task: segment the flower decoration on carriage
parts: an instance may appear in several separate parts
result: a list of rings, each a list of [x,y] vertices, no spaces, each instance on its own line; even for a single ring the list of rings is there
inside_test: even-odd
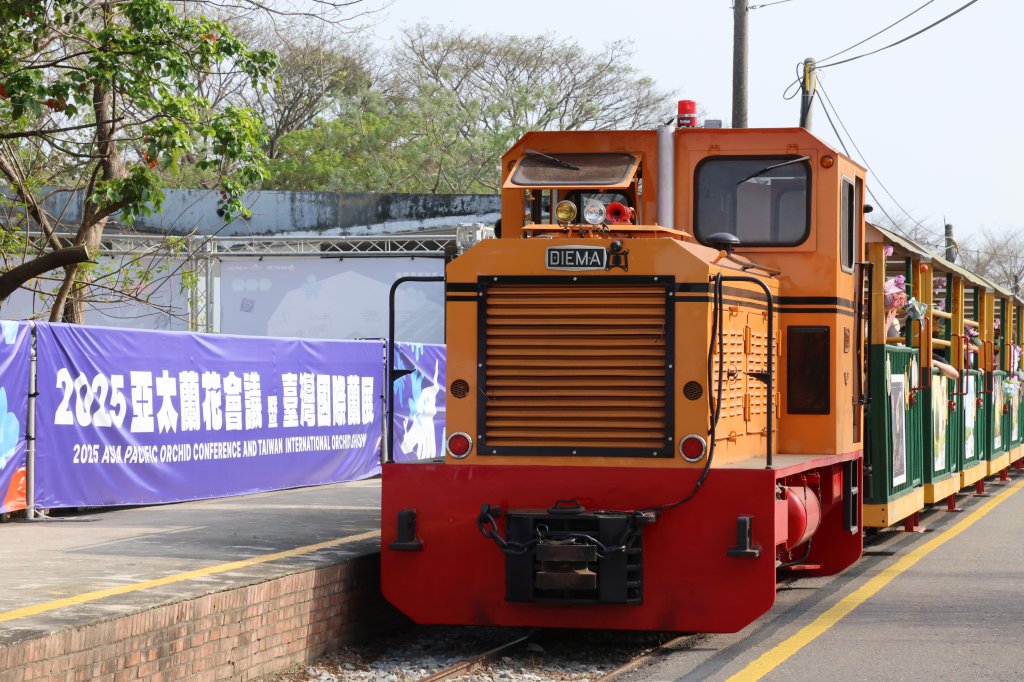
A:
[[[928,304],[920,301],[913,297],[911,297],[907,302],[905,307],[906,315],[908,320],[922,320],[926,318],[928,311]]]
[[[976,327],[965,325],[965,333],[968,339],[968,360],[969,364],[973,365],[977,351],[979,350],[979,333]]]
[[[883,287],[884,297],[884,303],[886,310],[885,329],[888,330],[895,324],[897,334],[899,331],[899,326],[896,319],[900,310],[902,310],[907,304],[908,300],[905,288],[905,277],[901,275],[885,280]]]
[[[883,254],[885,257],[889,257],[893,255],[894,249],[892,244],[886,243],[883,247]]]

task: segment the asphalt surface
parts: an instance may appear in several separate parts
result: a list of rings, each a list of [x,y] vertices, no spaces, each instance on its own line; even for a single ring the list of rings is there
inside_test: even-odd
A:
[[[762,677],[745,673],[742,678],[778,681],[865,680],[1023,680],[1024,670],[1019,651],[1024,622],[1024,494],[1023,489],[1008,498],[966,530],[928,554]],[[943,506],[926,513],[922,519],[928,529],[923,535],[890,529],[868,540],[863,560],[839,576],[782,583],[775,607],[763,618],[734,635],[695,635],[669,653],[618,679],[624,682],[667,680],[724,680],[744,671],[751,662],[790,638],[846,596],[896,564],[906,554],[943,533],[1024,476],[1017,474],[1007,486],[988,484],[992,497],[959,496],[964,513],[947,513]]]
[[[160,506],[117,509],[59,517],[52,520],[12,522],[0,525],[0,646],[57,630],[266,579],[379,551],[380,479]],[[136,584],[189,571],[262,556],[361,534],[373,535],[359,541],[219,573],[58,608],[25,617],[10,618],[13,612],[95,591]]]

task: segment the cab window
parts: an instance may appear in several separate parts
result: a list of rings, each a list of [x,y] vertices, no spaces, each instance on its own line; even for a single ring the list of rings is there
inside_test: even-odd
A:
[[[852,272],[855,260],[857,233],[857,219],[859,214],[857,210],[858,194],[852,181],[844,177],[842,180],[840,216],[840,260],[843,271]]]
[[[796,246],[807,239],[810,228],[810,166],[806,157],[788,156],[765,157],[714,157],[703,160],[697,167],[695,177],[695,215],[694,234],[700,242],[707,244],[711,235],[724,232],[736,235],[743,246]]]

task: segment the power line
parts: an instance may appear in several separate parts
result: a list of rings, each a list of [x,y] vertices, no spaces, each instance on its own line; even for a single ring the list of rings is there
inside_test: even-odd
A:
[[[875,50],[829,64],[820,64],[819,68],[839,65],[847,63],[869,56],[873,55],[901,44],[921,34],[942,23],[979,1],[977,0],[971,0],[952,12],[923,28],[899,40]]]
[[[878,53],[903,43],[933,28],[977,2],[979,0],[971,0],[955,10],[916,32],[888,45],[866,53],[828,64],[823,63],[828,60],[845,53],[884,33],[934,2],[934,0],[930,0],[896,21],[868,37],[830,56],[818,61],[816,68],[821,69],[826,67],[840,65]],[[804,62],[798,62],[797,67],[798,77],[785,88],[783,94],[783,99],[790,100],[797,94],[797,90],[790,92],[795,86],[799,87],[801,80],[800,72]]]
[[[776,0],[773,2],[769,2],[756,5],[749,6],[747,10],[753,10],[771,6],[773,5],[782,4],[786,2],[790,2],[793,0]]]
[[[850,152],[832,119],[829,109],[834,113],[839,124],[866,167],[891,200],[904,214],[908,218],[924,231],[945,241],[945,233],[940,234],[935,230],[925,225],[910,215],[881,181],[857,145],[819,81],[818,86],[824,98],[823,102],[828,105],[822,107],[828,121],[839,142],[847,156],[852,158]],[[866,190],[881,211],[889,221],[893,229],[912,241],[916,242],[918,238],[906,231],[901,225],[888,211],[869,186],[865,185]],[[966,248],[954,241],[957,253],[963,253],[980,254],[982,250]]]
[[[869,185],[865,184],[865,188],[872,199],[890,222],[891,226],[905,237],[912,241],[916,241],[913,237],[903,229],[901,225],[892,217],[874,193]],[[836,118],[838,119],[838,113],[831,105],[830,100],[828,107],[823,106],[822,109],[839,142],[847,156],[852,158],[849,149],[843,139],[843,138],[832,119],[829,109],[832,108],[832,113],[836,113]],[[864,164],[870,172],[870,167],[861,153],[861,158],[864,162]],[[843,126],[844,131],[846,131],[848,136],[850,135],[847,129]],[[850,139],[852,145],[853,143],[852,135]],[[908,213],[907,216],[914,220]],[[879,185],[884,187],[880,181]],[[820,81],[818,86],[820,90]],[[873,176],[875,174],[871,171]],[[917,224],[925,227],[919,223]],[[823,95],[825,94],[822,89]],[[860,153],[859,149],[856,150]],[[905,209],[903,213],[906,213]],[[877,181],[877,176],[875,178]],[[888,190],[886,190],[887,194]],[[826,99],[827,101],[827,94]]]
[[[889,30],[934,2],[936,0],[929,0],[901,18],[875,33],[860,41],[834,54],[824,58],[818,61],[824,62],[847,52],[863,44]]]
[[[928,0],[928,1],[889,25],[864,39],[838,52],[817,61],[823,62],[843,54],[861,45],[882,34],[901,23],[918,12],[934,2],[936,0]],[[795,86],[799,86],[802,78],[802,71],[803,61],[796,64],[797,78],[786,87],[783,94],[784,100],[790,100],[795,96],[797,91],[795,89],[791,95],[790,90]]]
[[[871,167],[864,154],[859,148],[841,118],[837,110],[828,96],[819,79],[818,84],[818,88],[821,92],[823,96],[823,102],[831,109],[850,142],[863,162],[866,168],[871,172],[873,177],[893,202],[904,214],[908,218],[924,231],[928,232],[937,237],[945,238],[944,233],[940,234],[935,230],[926,226],[916,219],[905,209],[888,189],[873,168]],[[835,126],[833,128],[838,138],[839,134],[835,129]]]
[[[829,107],[822,107],[828,121],[839,142],[847,156],[853,158],[842,136],[836,126],[829,111]],[[877,199],[869,186],[864,185],[874,201],[879,204],[880,209],[890,221],[894,228],[902,232],[898,224],[889,214],[881,203]],[[818,85],[820,89],[820,82]]]

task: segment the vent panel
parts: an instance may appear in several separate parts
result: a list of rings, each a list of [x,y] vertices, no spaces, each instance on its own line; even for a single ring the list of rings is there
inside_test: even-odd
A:
[[[483,317],[482,385],[486,387],[482,410],[484,445],[480,451],[491,454],[590,454],[596,449],[612,454],[652,454],[652,450],[672,450],[666,427],[670,405],[665,398],[671,388],[670,373],[666,373],[668,340],[671,336],[666,292],[664,286],[624,284],[594,285],[536,285],[496,284],[487,288]]]

